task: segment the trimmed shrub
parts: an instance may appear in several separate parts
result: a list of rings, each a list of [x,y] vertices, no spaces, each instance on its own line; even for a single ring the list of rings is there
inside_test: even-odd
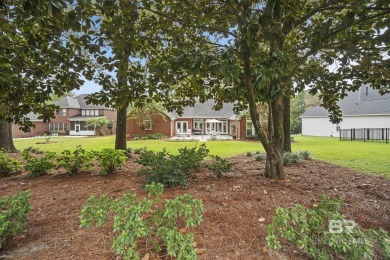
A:
[[[44,175],[46,175],[53,169],[57,166],[56,159],[56,153],[54,152],[46,152],[40,156],[34,156],[28,151],[23,151],[22,154],[23,157],[26,162],[24,169],[30,173],[26,176],[29,178],[32,177],[36,177]]]
[[[65,168],[68,174],[76,174],[83,170],[85,171],[89,171],[93,169],[94,152],[88,152],[79,145],[78,145],[76,149],[72,152],[68,150],[65,150],[61,153],[62,155],[59,165]]]
[[[27,217],[28,212],[32,210],[32,206],[30,205],[29,200],[31,196],[30,191],[23,191],[12,197],[5,196],[0,199],[0,250],[6,239],[13,237],[21,233],[26,231],[26,227]]]
[[[207,168],[213,172],[218,178],[223,177],[224,174],[229,172],[233,169],[234,163],[215,155],[212,156],[213,160],[210,162],[206,163],[206,168]]]
[[[8,156],[7,154],[0,150],[0,177],[6,177],[19,172],[22,167],[22,164],[17,160]]]
[[[126,157],[123,150],[118,150],[109,148],[105,148],[99,152],[95,152],[95,153],[100,164],[98,165],[101,167],[101,171],[98,173],[101,175],[105,175],[117,173],[122,168],[125,163],[126,159]]]
[[[151,251],[156,254],[164,253],[166,255],[180,259],[196,259],[196,254],[194,246],[194,234],[181,232],[185,228],[197,227],[202,221],[204,208],[201,200],[194,199],[188,194],[180,195],[173,199],[167,199],[161,203],[160,197],[163,192],[163,184],[153,184],[144,186],[148,194],[148,198],[138,199],[136,195],[129,193],[116,200],[110,200],[106,194],[97,199],[94,197],[90,197],[81,212],[81,228],[90,227],[93,225],[100,226],[109,218],[113,218],[113,229],[114,237],[112,243],[112,248],[115,253],[125,259],[140,259],[140,255],[137,251],[138,244],[145,240],[147,248],[146,251]]]
[[[251,157],[253,155],[252,152],[248,152],[250,151],[246,152],[246,156],[249,157]]]
[[[255,160],[258,161],[264,160],[264,158],[262,154],[256,154],[255,156]]]
[[[386,231],[382,229],[376,230],[369,229],[365,232],[361,230],[357,224],[353,221],[344,219],[343,215],[339,212],[342,202],[340,199],[333,199],[324,195],[320,204],[312,209],[308,209],[298,204],[290,210],[283,208],[277,208],[276,212],[271,224],[267,228],[267,235],[266,240],[269,247],[274,250],[282,248],[280,238],[285,239],[296,245],[304,252],[314,259],[334,259],[338,258],[347,259],[371,259],[375,257],[375,252],[378,252],[377,259],[384,259],[390,255],[389,237]]]

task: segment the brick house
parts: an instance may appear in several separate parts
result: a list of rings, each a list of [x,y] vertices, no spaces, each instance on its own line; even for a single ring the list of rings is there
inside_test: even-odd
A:
[[[36,125],[35,129],[31,129],[31,131],[27,133],[20,130],[18,125],[13,126],[13,138],[36,136],[40,136],[44,135],[45,131],[75,136],[80,135],[91,136],[96,135],[95,127],[87,127],[86,124],[87,120],[91,118],[104,117],[116,124],[116,110],[98,105],[86,104],[86,99],[87,94],[83,94],[75,97],[66,97],[54,103],[60,108],[55,117],[48,122],[45,123],[41,120],[39,120],[37,115],[30,113],[28,116],[32,122]],[[109,129],[104,129],[105,135],[110,133]],[[115,133],[115,129],[113,129],[113,133]]]
[[[233,112],[233,103],[226,103],[221,110],[216,111],[212,109],[215,103],[213,100],[209,100],[204,103],[197,102],[193,107],[185,107],[181,116],[176,113],[170,113],[166,112],[164,116],[153,120],[144,120],[144,129],[138,125],[136,120],[128,118],[127,123],[127,136],[131,138],[138,135],[153,134],[162,133],[169,137],[177,136],[182,133],[190,133],[194,135],[207,135],[213,133],[217,133],[220,135],[229,135],[239,139],[245,139],[250,136],[254,136],[254,128],[251,120],[247,120],[247,116],[238,116]]]

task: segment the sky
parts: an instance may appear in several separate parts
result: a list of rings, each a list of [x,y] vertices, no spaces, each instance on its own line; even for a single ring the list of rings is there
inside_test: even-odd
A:
[[[85,80],[84,84],[83,85],[80,89],[71,91],[75,93],[75,95],[85,94],[89,94],[100,91],[101,87],[101,86],[96,83],[92,81],[89,81],[82,77],[81,79]]]

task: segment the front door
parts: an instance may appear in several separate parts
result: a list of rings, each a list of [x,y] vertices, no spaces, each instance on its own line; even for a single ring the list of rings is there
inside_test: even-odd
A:
[[[187,133],[188,126],[188,122],[186,121],[177,121],[176,124],[176,132],[177,134],[182,133]]]

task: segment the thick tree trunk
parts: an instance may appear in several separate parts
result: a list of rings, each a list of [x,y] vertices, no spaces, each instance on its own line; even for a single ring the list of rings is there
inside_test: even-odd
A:
[[[4,121],[0,121],[0,149],[1,149],[6,152],[17,152],[17,150],[14,145],[13,141],[12,132],[12,124]]]
[[[270,129],[268,137],[271,143],[271,147],[267,152],[266,165],[264,175],[265,177],[273,179],[281,179],[285,178],[283,163],[284,134],[283,120],[284,110],[284,105],[283,98],[281,97],[270,103],[270,112],[269,123]]]
[[[127,150],[126,135],[126,129],[127,111],[127,107],[122,108],[118,109],[117,110],[117,115],[116,132],[115,149]]]
[[[291,108],[290,110],[291,98],[289,97],[284,97],[283,100],[284,107],[283,118],[284,138],[284,146],[283,150],[286,152],[292,152],[291,144],[291,140],[290,136],[291,136],[290,118]]]

